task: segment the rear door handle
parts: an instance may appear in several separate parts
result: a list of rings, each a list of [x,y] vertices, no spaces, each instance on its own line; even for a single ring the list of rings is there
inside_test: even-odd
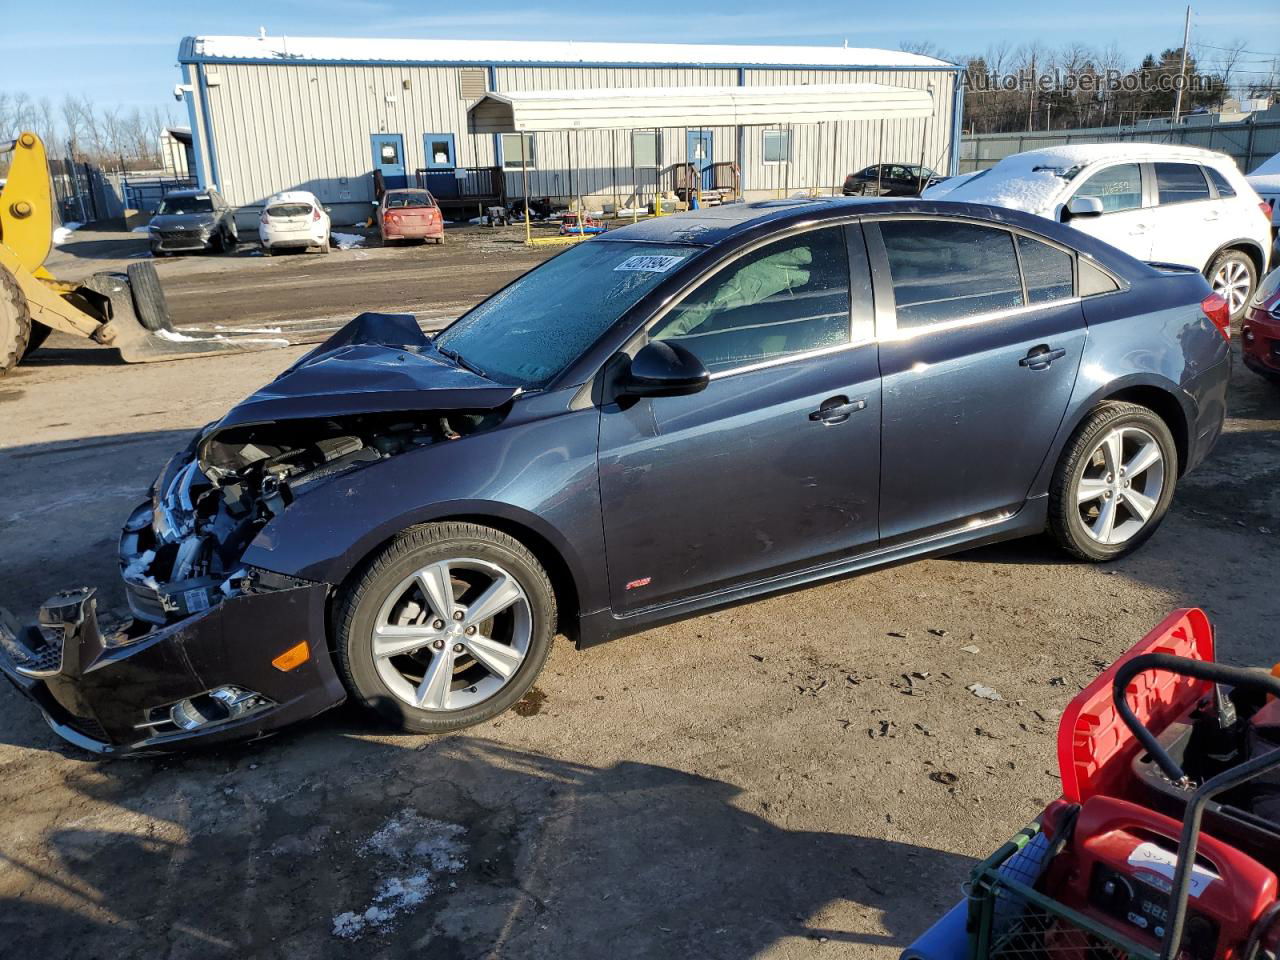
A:
[[[850,401],[846,396],[837,396],[829,398],[823,402],[818,410],[809,413],[808,420],[815,422],[821,422],[826,425],[838,424],[848,420],[852,413],[865,409],[866,403],[865,397]]]
[[[1019,360],[1019,364],[1033,370],[1047,369],[1052,362],[1065,356],[1067,350],[1060,348],[1051,348],[1046,344],[1041,344],[1031,349],[1026,356]]]

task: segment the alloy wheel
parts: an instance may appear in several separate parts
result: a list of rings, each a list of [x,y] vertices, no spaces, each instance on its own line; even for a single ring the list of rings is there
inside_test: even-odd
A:
[[[1243,306],[1251,292],[1251,283],[1248,268],[1237,259],[1227,259],[1215,273],[1211,284],[1213,291],[1227,300],[1233,318]]]
[[[1142,530],[1157,509],[1165,484],[1165,460],[1159,444],[1153,435],[1139,427],[1128,426],[1113,429],[1104,434],[1088,457],[1084,458],[1081,472],[1076,485],[1077,507],[1084,529],[1093,540],[1108,546],[1123,544]]]
[[[401,700],[417,709],[439,712],[462,710],[490,699],[511,680],[527,656],[532,638],[533,619],[528,595],[513,575],[497,564],[471,557],[436,562],[415,572],[393,589],[381,606],[373,628],[372,647],[375,668],[388,690]]]

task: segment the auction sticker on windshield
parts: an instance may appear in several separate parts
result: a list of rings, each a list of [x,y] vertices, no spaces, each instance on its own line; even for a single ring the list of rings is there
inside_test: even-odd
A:
[[[636,255],[628,258],[613,268],[615,272],[620,271],[664,273],[686,258],[684,256],[662,255]]]

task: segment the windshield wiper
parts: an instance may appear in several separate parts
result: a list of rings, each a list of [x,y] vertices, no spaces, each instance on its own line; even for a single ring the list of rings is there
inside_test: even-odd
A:
[[[436,350],[444,356],[453,361],[459,366],[479,376],[487,378],[486,372],[476,365],[462,357],[458,352],[445,347],[441,347],[433,339],[432,344]]]

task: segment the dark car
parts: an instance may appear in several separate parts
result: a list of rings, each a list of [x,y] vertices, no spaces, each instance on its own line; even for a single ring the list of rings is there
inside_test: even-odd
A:
[[[850,174],[845,179],[842,190],[844,196],[872,196],[911,197],[918,196],[926,187],[947,179],[924,166],[896,163],[886,163],[870,166],[859,172]]]
[[[1179,477],[1204,459],[1222,430],[1229,365],[1224,302],[1194,269],[1151,267],[1066,226],[1018,212],[944,202],[837,199],[729,205],[639,223],[579,244],[521,277],[430,339],[409,315],[364,314],[196,436],[168,465],[123,528],[119,558],[136,620],[119,631],[97,628],[91,591],[72,591],[46,603],[37,626],[12,631],[0,648],[4,671],[42,707],[59,733],[93,750],[141,751],[264,732],[354,698],[405,729],[446,732],[480,722],[514,705],[532,686],[558,630],[582,647],[770,592],[1047,529],[1072,557],[1095,562],[1126,555],[1150,536],[1164,515]]]
[[[173,253],[211,250],[218,253],[232,251],[239,241],[233,211],[215,189],[184,189],[167,193],[148,224],[150,247],[153,256],[163,256]]]

